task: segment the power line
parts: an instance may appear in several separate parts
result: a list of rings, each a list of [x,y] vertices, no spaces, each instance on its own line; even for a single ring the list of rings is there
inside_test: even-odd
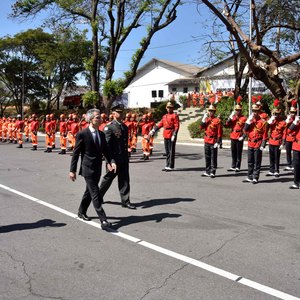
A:
[[[164,48],[175,46],[182,44],[185,44],[197,41],[201,38],[197,38],[187,41],[185,41],[177,43],[166,45],[154,47],[148,47],[147,50],[155,49],[159,49]],[[120,50],[120,52],[123,51],[123,52],[132,51],[136,51],[136,49],[122,49],[124,50]]]

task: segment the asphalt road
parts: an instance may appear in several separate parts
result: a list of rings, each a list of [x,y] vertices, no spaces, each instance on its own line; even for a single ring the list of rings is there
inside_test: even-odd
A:
[[[93,206],[89,208],[88,215],[93,217],[93,222],[84,222],[75,217],[85,185],[81,177],[74,184],[68,177],[71,155],[57,155],[58,150],[52,153],[44,153],[42,148],[38,151],[30,151],[31,146],[25,143],[23,149],[17,149],[15,144],[0,144],[0,299],[134,299],[206,299],[297,299],[300,295],[300,199],[298,190],[288,190],[293,178],[292,174],[282,171],[280,178],[265,177],[268,170],[268,152],[263,153],[263,170],[258,185],[241,182],[247,176],[245,151],[243,155],[242,171],[237,174],[226,172],[230,165],[230,149],[220,149],[217,176],[213,179],[200,176],[204,170],[203,146],[177,145],[176,171],[167,173],[160,171],[164,167],[163,144],[155,144],[155,150],[150,160],[145,162],[140,160],[141,152],[133,155],[130,165],[131,179],[131,201],[137,205],[137,210],[129,210],[121,207],[116,181],[106,195],[104,208],[114,226],[114,232],[101,231]],[[284,153],[281,162],[286,162]]]

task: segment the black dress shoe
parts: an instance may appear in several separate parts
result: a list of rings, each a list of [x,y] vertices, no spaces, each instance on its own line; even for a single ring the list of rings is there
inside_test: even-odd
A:
[[[105,230],[111,228],[112,224],[106,220],[102,221],[101,222],[101,226],[102,230]]]
[[[137,207],[129,202],[125,202],[127,203],[122,203],[122,207],[130,209],[137,209],[135,208]]]
[[[91,218],[86,215],[86,214],[78,212],[78,217],[86,221],[91,221]]]
[[[288,188],[292,189],[299,189],[299,185],[295,184],[294,184]]]

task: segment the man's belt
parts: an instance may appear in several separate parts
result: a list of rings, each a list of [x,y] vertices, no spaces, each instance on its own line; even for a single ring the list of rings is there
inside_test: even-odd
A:
[[[233,132],[241,132],[243,130],[233,130]]]
[[[174,128],[165,128],[165,130],[174,130]]]
[[[206,135],[207,138],[217,138],[217,136],[210,136]]]
[[[277,140],[282,140],[282,137],[278,138],[275,138],[271,137],[271,139],[276,141]]]
[[[249,139],[250,142],[258,143],[256,142],[263,140],[261,139],[254,139],[256,140]]]

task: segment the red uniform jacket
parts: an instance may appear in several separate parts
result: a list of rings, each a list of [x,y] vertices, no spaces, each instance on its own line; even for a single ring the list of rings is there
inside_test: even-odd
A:
[[[37,120],[33,120],[30,122],[30,126],[31,132],[34,132],[32,133],[36,134],[39,128],[39,122]]]
[[[290,127],[288,128],[287,133],[289,134],[293,132],[294,134],[295,132],[295,141],[294,141],[292,146],[292,150],[299,151],[300,151],[300,124],[296,125],[292,123]]]
[[[243,134],[243,130],[247,119],[246,117],[242,115],[238,116],[235,115],[232,119],[228,119],[226,122],[226,126],[231,128],[230,138],[234,140],[236,140],[240,138]]]
[[[62,135],[66,136],[67,134],[67,125],[66,121],[60,121],[59,126],[60,135]]]
[[[258,117],[252,120],[250,125],[246,126],[245,127],[245,132],[248,136],[248,147],[251,148],[258,148],[262,145],[262,141],[266,141],[268,136],[267,135],[267,122],[264,120],[260,119],[259,115]]]
[[[219,142],[222,137],[223,127],[222,129],[222,124],[220,119],[214,116],[215,117],[208,117],[206,120],[206,122],[201,124],[200,129],[205,129],[205,131],[204,142],[208,144],[214,144],[217,142]]]
[[[164,128],[163,135],[164,138],[169,139],[173,136],[173,134],[177,135],[180,126],[179,122],[179,118],[177,114],[173,113],[171,114],[165,114],[162,118],[162,119],[157,125],[157,129],[159,129],[162,127]]]
[[[295,118],[296,117],[292,117],[288,123],[286,124],[286,128],[284,132],[284,139],[288,142],[293,142],[295,141],[296,131],[293,131],[289,130],[289,129]]]
[[[286,126],[286,122],[284,121],[280,118],[281,119],[275,119],[269,126],[269,130],[268,130],[270,133],[269,139],[269,143],[270,145],[279,146],[281,145],[284,137],[284,134]]]

